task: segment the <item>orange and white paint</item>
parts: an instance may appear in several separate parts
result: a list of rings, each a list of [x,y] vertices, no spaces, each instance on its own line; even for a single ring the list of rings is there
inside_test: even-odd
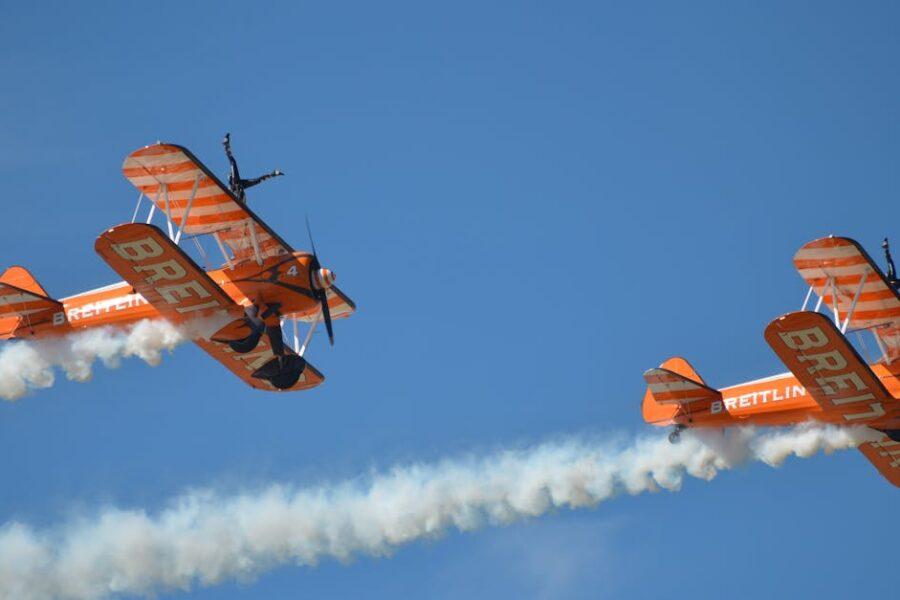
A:
[[[816,311],[800,310],[775,319],[767,327],[763,336],[789,370],[785,373],[717,389],[709,386],[683,357],[671,358],[644,374],[648,387],[641,406],[645,422],[658,426],[676,426],[676,432],[684,428],[716,428],[747,425],[786,426],[810,421],[841,425],[864,425],[882,434],[878,441],[864,443],[859,448],[890,482],[900,487],[900,335],[900,297],[859,244],[847,238],[827,237],[803,245],[793,260],[802,276],[821,299],[819,303],[833,310],[832,317]],[[846,330],[871,331],[883,356],[869,365],[845,337]]]

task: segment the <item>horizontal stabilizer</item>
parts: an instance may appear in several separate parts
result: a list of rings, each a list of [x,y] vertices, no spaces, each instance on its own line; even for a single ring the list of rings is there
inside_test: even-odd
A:
[[[649,391],[656,402],[663,405],[670,404],[684,405],[698,402],[720,400],[722,396],[720,392],[692,379],[665,368],[651,368],[644,373],[644,378],[648,385]]]
[[[10,267],[0,275],[0,283],[5,283],[38,295],[46,297],[51,297],[26,268],[19,266]]]
[[[44,290],[24,268],[16,266],[8,268],[0,277],[0,340],[19,336],[23,331],[32,333],[35,326],[53,322],[55,315],[65,312],[63,306],[60,302],[49,297]]]

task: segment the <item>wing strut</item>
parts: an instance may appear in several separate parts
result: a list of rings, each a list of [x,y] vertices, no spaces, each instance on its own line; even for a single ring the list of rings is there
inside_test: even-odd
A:
[[[141,191],[135,207],[131,221],[132,224],[136,221],[142,202],[144,195],[143,191]]]
[[[195,177],[193,187],[186,206],[181,218],[181,224],[178,232],[173,241],[177,245],[185,229],[185,225],[188,221],[190,213],[197,191],[200,180],[200,176],[198,173]]]
[[[254,249],[255,257],[257,264],[261,266],[263,262],[261,254],[255,227],[252,219],[248,219],[247,224],[250,236],[253,249]]]
[[[226,262],[231,270],[234,270],[234,264],[231,258],[225,248],[217,231],[212,233],[212,234]]]
[[[847,314],[841,327],[841,333],[846,333],[848,326],[859,299],[867,278],[870,272],[871,271],[867,269],[862,273],[860,283],[855,293]]]

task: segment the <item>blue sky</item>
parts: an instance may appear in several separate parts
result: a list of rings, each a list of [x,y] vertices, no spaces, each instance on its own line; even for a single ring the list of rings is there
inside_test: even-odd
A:
[[[351,320],[337,323],[334,349],[319,335],[308,357],[329,379],[316,392],[274,397],[249,390],[194,347],[182,346],[155,370],[135,360],[114,371],[98,368],[90,385],[65,382],[0,409],[0,516],[45,526],[105,503],[153,509],[190,486],[238,487],[271,481],[339,480],[392,464],[535,442],[564,434],[645,431],[639,412],[644,370],[677,353],[688,357],[711,384],[721,386],[784,370],[761,336],[768,321],[800,306],[805,290],[789,259],[803,242],[832,233],[854,237],[878,257],[881,237],[896,234],[900,140],[898,7],[893,3],[782,2],[508,3],[120,3],[6,3],[0,23],[0,167],[6,205],[0,255],[7,264],[25,264],[56,297],[113,282],[114,273],[92,250],[101,229],[129,220],[136,194],[118,170],[126,153],[160,139],[186,145],[219,174],[227,171],[219,141],[229,130],[245,177],[278,167],[289,175],[250,191],[253,209],[296,248],[305,248],[304,214],[312,217],[319,253],[360,309]],[[887,541],[897,538],[896,493],[855,451],[789,463],[779,470],[754,465],[707,482],[689,481],[682,492],[620,498],[593,511],[565,512],[513,527],[461,534],[405,547],[393,557],[278,569],[254,581],[197,590],[191,597],[220,600],[265,597],[603,598],[791,596],[833,598],[894,593],[895,562]]]

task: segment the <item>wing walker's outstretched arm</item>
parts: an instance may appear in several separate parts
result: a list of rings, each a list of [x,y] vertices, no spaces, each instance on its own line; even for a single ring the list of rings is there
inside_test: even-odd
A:
[[[230,140],[230,133],[226,133],[223,141],[223,145],[230,164],[231,170],[229,177],[229,185],[232,192],[240,201],[246,203],[246,199],[245,190],[271,178],[284,175],[284,173],[276,169],[270,173],[251,179],[241,179],[236,160],[233,155]]]

